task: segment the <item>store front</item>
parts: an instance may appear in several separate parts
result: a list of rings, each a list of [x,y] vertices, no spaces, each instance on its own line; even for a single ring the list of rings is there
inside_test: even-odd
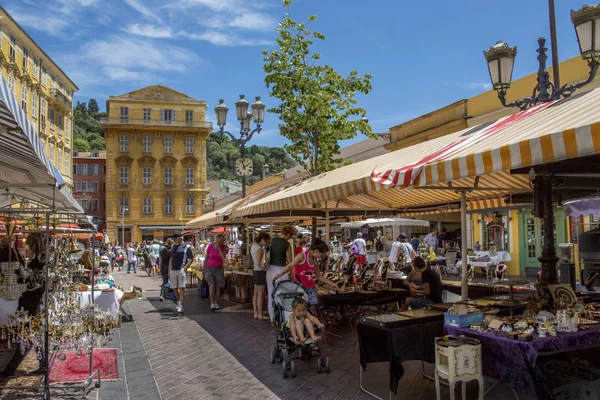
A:
[[[542,228],[543,220],[534,216],[530,210],[522,210],[518,212],[519,224],[519,249],[521,272],[527,276],[535,276],[541,267],[538,259],[541,255],[542,247]],[[563,243],[567,242],[567,225],[563,209],[555,209],[555,222],[554,227],[555,243]]]

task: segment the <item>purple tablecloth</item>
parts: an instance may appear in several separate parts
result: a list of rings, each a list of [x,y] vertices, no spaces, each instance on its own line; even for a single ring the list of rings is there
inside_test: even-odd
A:
[[[475,338],[482,342],[483,370],[484,375],[498,379],[504,384],[518,391],[534,393],[541,399],[554,399],[552,388],[539,367],[536,363],[538,356],[553,354],[600,346],[600,327],[573,333],[560,333],[555,337],[540,338],[536,335],[532,342],[523,342],[490,334],[471,331],[467,328],[460,328],[445,326],[445,333],[451,335],[462,335]]]

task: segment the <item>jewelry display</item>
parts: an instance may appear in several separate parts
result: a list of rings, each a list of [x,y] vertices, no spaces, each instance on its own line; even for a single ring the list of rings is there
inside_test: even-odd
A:
[[[19,260],[14,262],[1,262],[0,265],[1,276],[0,285],[0,297],[8,301],[14,301],[18,299],[27,288],[26,284],[18,282],[19,278],[15,271],[20,270],[21,266]]]

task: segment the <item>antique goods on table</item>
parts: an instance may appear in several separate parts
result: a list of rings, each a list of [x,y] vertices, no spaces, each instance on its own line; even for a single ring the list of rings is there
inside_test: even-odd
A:
[[[480,340],[482,344],[484,362],[483,367],[484,375],[498,379],[504,384],[518,391],[534,393],[541,399],[555,399],[552,388],[537,362],[539,357],[552,354],[585,348],[600,346],[600,325],[594,325],[590,329],[573,332],[558,333],[554,336],[547,335],[543,337],[532,332],[531,340],[519,340],[522,333],[517,334],[515,339],[509,337],[507,333],[499,332],[495,334],[473,331],[468,328],[460,328],[449,326],[445,326],[446,335],[462,335]]]
[[[444,313],[444,319],[445,325],[448,325],[460,327],[464,327],[468,326],[472,324],[478,324],[483,323],[484,313],[476,309],[470,308],[463,304],[454,304],[451,309]]]

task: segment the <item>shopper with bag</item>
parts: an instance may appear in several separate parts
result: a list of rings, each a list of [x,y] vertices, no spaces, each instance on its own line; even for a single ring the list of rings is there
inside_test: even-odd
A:
[[[208,282],[209,288],[209,295],[211,303],[210,311],[215,311],[221,309],[218,303],[220,296],[220,291],[225,286],[224,267],[226,260],[227,247],[225,243],[225,237],[222,233],[215,236],[215,242],[207,247],[204,269],[204,278]]]
[[[253,264],[253,274],[254,286],[253,301],[254,319],[263,320],[270,320],[263,315],[263,305],[265,296],[266,282],[266,269],[268,266],[268,261],[266,258],[267,251],[266,249],[270,241],[270,235],[265,232],[261,232],[255,237],[255,242],[251,247],[250,251]]]
[[[266,274],[268,294],[268,307],[270,318],[272,321],[274,316],[273,301],[272,297],[274,282],[274,276],[280,273],[293,259],[293,249],[289,242],[291,238],[297,235],[297,231],[293,226],[285,225],[282,229],[280,237],[276,237],[271,240],[270,247],[270,258],[269,267]]]

